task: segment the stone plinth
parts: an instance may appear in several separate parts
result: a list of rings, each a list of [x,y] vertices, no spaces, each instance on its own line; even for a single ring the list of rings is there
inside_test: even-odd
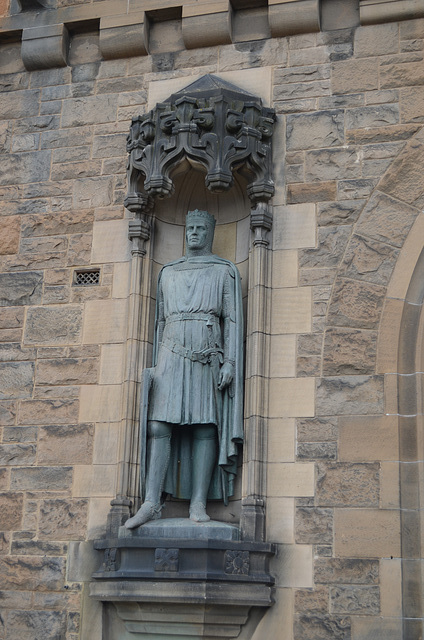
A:
[[[274,544],[239,541],[239,530],[235,526],[219,522],[195,523],[187,519],[169,519],[149,523],[132,532],[121,526],[118,538],[95,541],[95,548],[104,551],[102,566],[93,574],[94,581],[90,586],[90,595],[95,599],[115,606],[105,605],[106,616],[111,616],[111,624],[116,624],[116,615],[127,631],[143,638],[206,637],[210,639],[224,637],[237,637],[248,616],[251,606],[268,607],[273,604],[272,592],[273,580],[268,569],[268,562],[275,552]]]

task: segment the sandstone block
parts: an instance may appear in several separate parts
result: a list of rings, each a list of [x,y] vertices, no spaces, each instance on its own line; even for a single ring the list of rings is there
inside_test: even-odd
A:
[[[424,68],[421,60],[414,62],[402,62],[384,65],[381,66],[380,76],[381,88],[386,88],[422,85],[424,82]]]
[[[294,638],[301,640],[333,640],[349,640],[351,637],[351,625],[350,618],[345,616],[336,616],[325,614],[311,612],[295,616],[294,629]]]
[[[65,307],[36,307],[28,310],[24,341],[28,344],[52,345],[71,344],[79,343],[81,337],[82,323],[82,310],[80,306],[67,306]]]
[[[62,112],[62,127],[76,127],[99,123],[114,122],[116,118],[118,96],[111,94],[102,94],[104,95],[75,98],[64,100]]]
[[[424,87],[420,86],[415,87],[410,87],[401,89],[400,96],[401,116],[402,122],[415,122],[422,123],[424,120],[423,112],[424,106]]]
[[[0,237],[0,255],[13,254],[18,252],[20,231],[20,216],[4,216],[2,219],[2,233]]]
[[[21,400],[18,422],[25,425],[38,424],[70,424],[75,423],[78,419],[78,414],[79,404],[78,400],[70,399],[50,399],[46,400]]]
[[[317,418],[299,418],[297,421],[297,436],[298,442],[329,442],[337,440],[338,428],[337,429],[338,420],[337,418],[325,417]]]
[[[31,397],[33,388],[34,364],[30,362],[9,362],[5,363],[0,363],[0,399],[25,398]]]
[[[295,522],[296,542],[302,544],[331,544],[333,541],[333,510],[316,507],[296,507]]]
[[[53,499],[42,501],[40,508],[39,527],[39,535],[44,538],[54,540],[79,540],[84,539],[86,530],[88,511],[88,500],[84,499]]]
[[[361,167],[358,153],[356,148],[351,147],[346,147],[334,149],[313,150],[305,153],[305,181],[308,182],[318,181],[335,180],[342,176],[346,178],[359,178],[361,174]]]
[[[378,62],[377,58],[369,58],[371,59],[341,61],[333,63],[332,68],[332,88],[334,93],[348,94],[366,90],[373,90],[378,88]]]
[[[94,222],[93,233],[92,256],[92,262],[97,264],[107,262],[127,262],[130,258],[130,242],[128,238],[128,221],[124,219],[120,220],[102,221]]]
[[[283,249],[293,249],[311,247],[316,247],[316,225],[315,206],[312,204],[304,204],[285,206],[278,206],[274,208],[273,239],[273,246],[274,250]],[[294,264],[291,269],[294,270]]]
[[[330,82],[329,80],[318,80],[320,81],[304,82],[288,82],[279,86],[275,86],[274,91],[274,100],[278,103],[279,100],[295,100],[321,97],[329,95],[331,93]]]
[[[319,613],[324,614],[328,612],[329,606],[329,596],[327,587],[317,584],[313,590],[306,590],[298,589],[295,593],[295,611],[307,611],[310,613]]]
[[[294,498],[267,498],[267,539],[276,541],[282,543],[294,543],[293,535],[294,525]]]
[[[386,460],[397,460],[399,455],[398,452],[398,431],[397,416],[368,416],[366,419],[353,416],[340,418],[339,453],[340,460],[359,461]]]
[[[324,506],[377,507],[379,502],[379,463],[346,463],[318,462],[317,467],[317,477],[316,498],[317,504]]]
[[[330,325],[341,326],[347,326],[368,329],[375,329],[378,325],[385,295],[385,287],[378,285],[361,281],[352,280],[341,278],[336,282],[329,310],[328,321]]]
[[[23,326],[24,316],[24,309],[17,307],[10,307],[6,308],[0,308],[0,329],[19,327]]]
[[[346,200],[367,198],[373,190],[377,183],[377,179],[359,179],[355,180],[339,180],[337,187],[337,198],[340,200]]]
[[[420,125],[405,124],[385,126],[376,128],[351,130],[346,132],[346,142],[349,144],[367,144],[400,141],[409,139],[418,129]]]
[[[29,305],[39,304],[41,302],[42,288],[42,281],[43,277],[42,272],[31,272],[21,273],[6,273],[0,274],[0,306]]]
[[[330,587],[330,604],[332,612],[336,614],[348,614],[377,615],[380,611],[380,591],[378,586],[353,586],[342,586]]]
[[[366,374],[375,372],[377,344],[377,332],[368,330],[342,329],[331,328],[326,331],[324,351],[323,374],[332,376],[346,374]]]
[[[53,217],[51,214],[29,215],[23,219],[22,228],[22,237],[27,238],[32,238],[36,236],[58,236],[73,233],[82,233],[92,231],[93,215],[93,210],[86,210],[84,211],[73,211],[71,216],[68,212],[64,212],[56,213]]]
[[[357,220],[365,201],[363,200],[345,200],[337,202],[329,202],[319,203],[317,209],[317,216],[318,226],[342,225],[343,224],[351,225]]]
[[[40,428],[38,448],[38,463],[42,465],[57,464],[90,464],[92,460],[94,431],[93,425],[89,424],[79,424],[77,425],[55,426],[48,426]]]
[[[362,376],[346,376],[322,378],[317,385],[317,407],[316,411],[318,416],[337,415],[365,415],[370,414],[374,415],[383,411],[383,380],[382,376]]]
[[[2,120],[14,119],[19,118],[24,118],[38,115],[39,109],[39,92],[36,90],[25,90],[21,91],[11,91],[2,93],[2,99],[0,109],[0,116]]]
[[[37,434],[38,430],[37,427],[21,427],[15,426],[11,427],[3,427],[3,443],[10,443],[17,442],[15,443],[33,442],[37,442]]]
[[[351,232],[351,227],[347,225],[334,226],[321,228],[318,231],[318,248],[307,249],[300,252],[299,266],[306,268],[314,268],[338,266],[344,254]]]
[[[73,207],[76,209],[87,209],[91,207],[104,207],[108,206],[112,203],[113,189],[113,178],[109,177],[99,177],[89,178],[80,178],[73,183]]]
[[[371,558],[392,557],[396,558],[400,556],[400,528],[399,511],[395,510],[361,509],[350,509],[344,508],[335,510],[335,543],[336,555],[349,558],[361,558],[365,556]]]
[[[14,424],[16,419],[16,404],[13,402],[0,402],[0,426],[9,426]]]
[[[0,464],[4,466],[9,465],[27,465],[34,464],[36,455],[36,447],[32,444],[2,444],[0,447]]]
[[[309,183],[296,183],[288,185],[287,194],[287,199],[289,204],[303,203],[312,202],[310,203],[333,200],[336,200],[337,192],[337,182],[331,182]]]
[[[314,463],[268,463],[268,495],[272,497],[307,496],[312,496],[314,493]]]
[[[399,254],[399,251],[392,246],[358,235],[354,235],[351,240],[347,249],[342,265],[342,274],[347,277],[377,283],[375,284],[387,285],[391,276]]]
[[[273,292],[272,301],[271,330],[273,334],[291,334],[299,332],[307,332],[311,330],[312,292],[311,288],[306,287],[300,288],[292,288],[278,289]]]
[[[97,422],[118,421],[121,417],[121,385],[100,385],[98,386],[82,386],[80,393],[80,405],[79,420],[83,422]]]
[[[344,120],[343,111],[339,110],[333,110],[331,111],[325,111],[308,114],[288,115],[286,128],[287,146],[287,150],[304,149],[337,146],[344,143]]]
[[[98,374],[98,360],[93,358],[64,358],[66,359],[46,360],[40,361],[37,366],[36,380],[36,384],[63,385],[72,385],[89,384],[97,382]]]
[[[111,343],[122,342],[126,336],[126,306],[121,299],[111,300],[88,301],[85,306],[83,337],[83,343],[88,344]]]
[[[12,589],[34,591],[46,591],[55,590],[60,591],[63,587],[65,576],[65,558],[44,557],[36,556],[21,558],[23,557],[0,557],[0,578],[4,589]],[[44,628],[42,637],[46,637]]]
[[[418,135],[408,142],[401,154],[394,160],[389,169],[383,177],[379,185],[380,190],[389,195],[404,201],[421,209],[424,202],[422,195],[423,187],[423,181],[422,177],[423,163],[422,152],[424,145]],[[401,207],[405,212],[406,226],[409,231],[408,223],[413,215],[411,210],[402,203]],[[397,226],[401,227],[398,220]],[[392,213],[393,215],[393,208],[391,205]]]
[[[378,584],[379,580],[379,564],[378,560],[372,560],[348,558],[320,558],[315,560],[315,582],[326,584]]]
[[[374,127],[375,128],[382,126],[383,127],[396,124],[399,122],[399,109],[398,105],[388,105],[365,106],[346,110],[346,119],[345,123],[346,129],[357,129]]]
[[[39,182],[48,181],[50,174],[51,155],[49,151],[36,151],[32,152],[4,155],[0,171],[0,185],[4,185],[23,184],[29,182]]]
[[[375,240],[382,242],[386,242],[397,247],[401,247],[418,213],[416,209],[398,201],[391,197],[380,192],[376,191],[370,199],[363,212],[357,228],[358,233],[365,235]],[[391,192],[392,190],[387,178],[384,179],[383,189],[386,191],[385,184]],[[395,197],[400,198],[401,194],[397,193]]]
[[[54,487],[56,491],[61,490],[65,490],[69,488],[72,482],[72,467],[22,467],[11,470],[11,488],[17,490],[44,491],[48,490]]]
[[[297,448],[297,460],[335,460],[337,457],[337,446],[336,442],[308,442],[304,443],[298,443]]]
[[[312,546],[307,545],[285,544],[281,544],[278,548],[277,556],[270,561],[270,569],[276,580],[276,586],[287,587],[313,587],[313,571]]]
[[[9,492],[5,492],[0,495],[0,517],[2,529],[5,531],[12,530],[16,530],[20,528],[22,520],[23,506],[23,496],[21,493]]]
[[[398,52],[399,46],[398,36],[399,28],[397,23],[388,23],[358,28],[355,32],[354,45],[355,55],[358,57],[367,57],[385,55]]]

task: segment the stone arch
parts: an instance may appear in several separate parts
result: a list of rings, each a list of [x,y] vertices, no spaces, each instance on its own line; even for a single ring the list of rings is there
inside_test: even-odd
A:
[[[424,215],[421,210],[423,202],[424,129],[420,129],[406,144],[388,168],[364,206],[354,227],[335,281],[328,309],[324,346],[323,375],[361,376],[364,386],[380,397],[381,412],[397,419],[398,444],[400,552],[402,607],[402,638],[422,638],[422,521],[423,499],[422,490],[423,430],[422,389],[424,312]],[[346,360],[342,358],[347,341],[355,342],[357,349],[346,349]],[[336,367],[332,354],[339,349]]]

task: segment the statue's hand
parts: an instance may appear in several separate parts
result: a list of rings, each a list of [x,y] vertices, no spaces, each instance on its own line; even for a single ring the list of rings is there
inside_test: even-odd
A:
[[[234,374],[234,369],[232,364],[226,361],[221,368],[219,374],[219,379],[218,390],[222,390],[228,386],[231,382],[233,378]]]

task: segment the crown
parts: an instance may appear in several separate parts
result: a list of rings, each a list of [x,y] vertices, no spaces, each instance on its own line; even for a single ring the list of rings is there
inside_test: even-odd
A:
[[[192,211],[188,211],[186,218],[186,224],[192,219],[197,219],[202,218],[213,230],[215,227],[216,221],[213,215],[209,214],[209,212],[202,210],[196,209]]]

